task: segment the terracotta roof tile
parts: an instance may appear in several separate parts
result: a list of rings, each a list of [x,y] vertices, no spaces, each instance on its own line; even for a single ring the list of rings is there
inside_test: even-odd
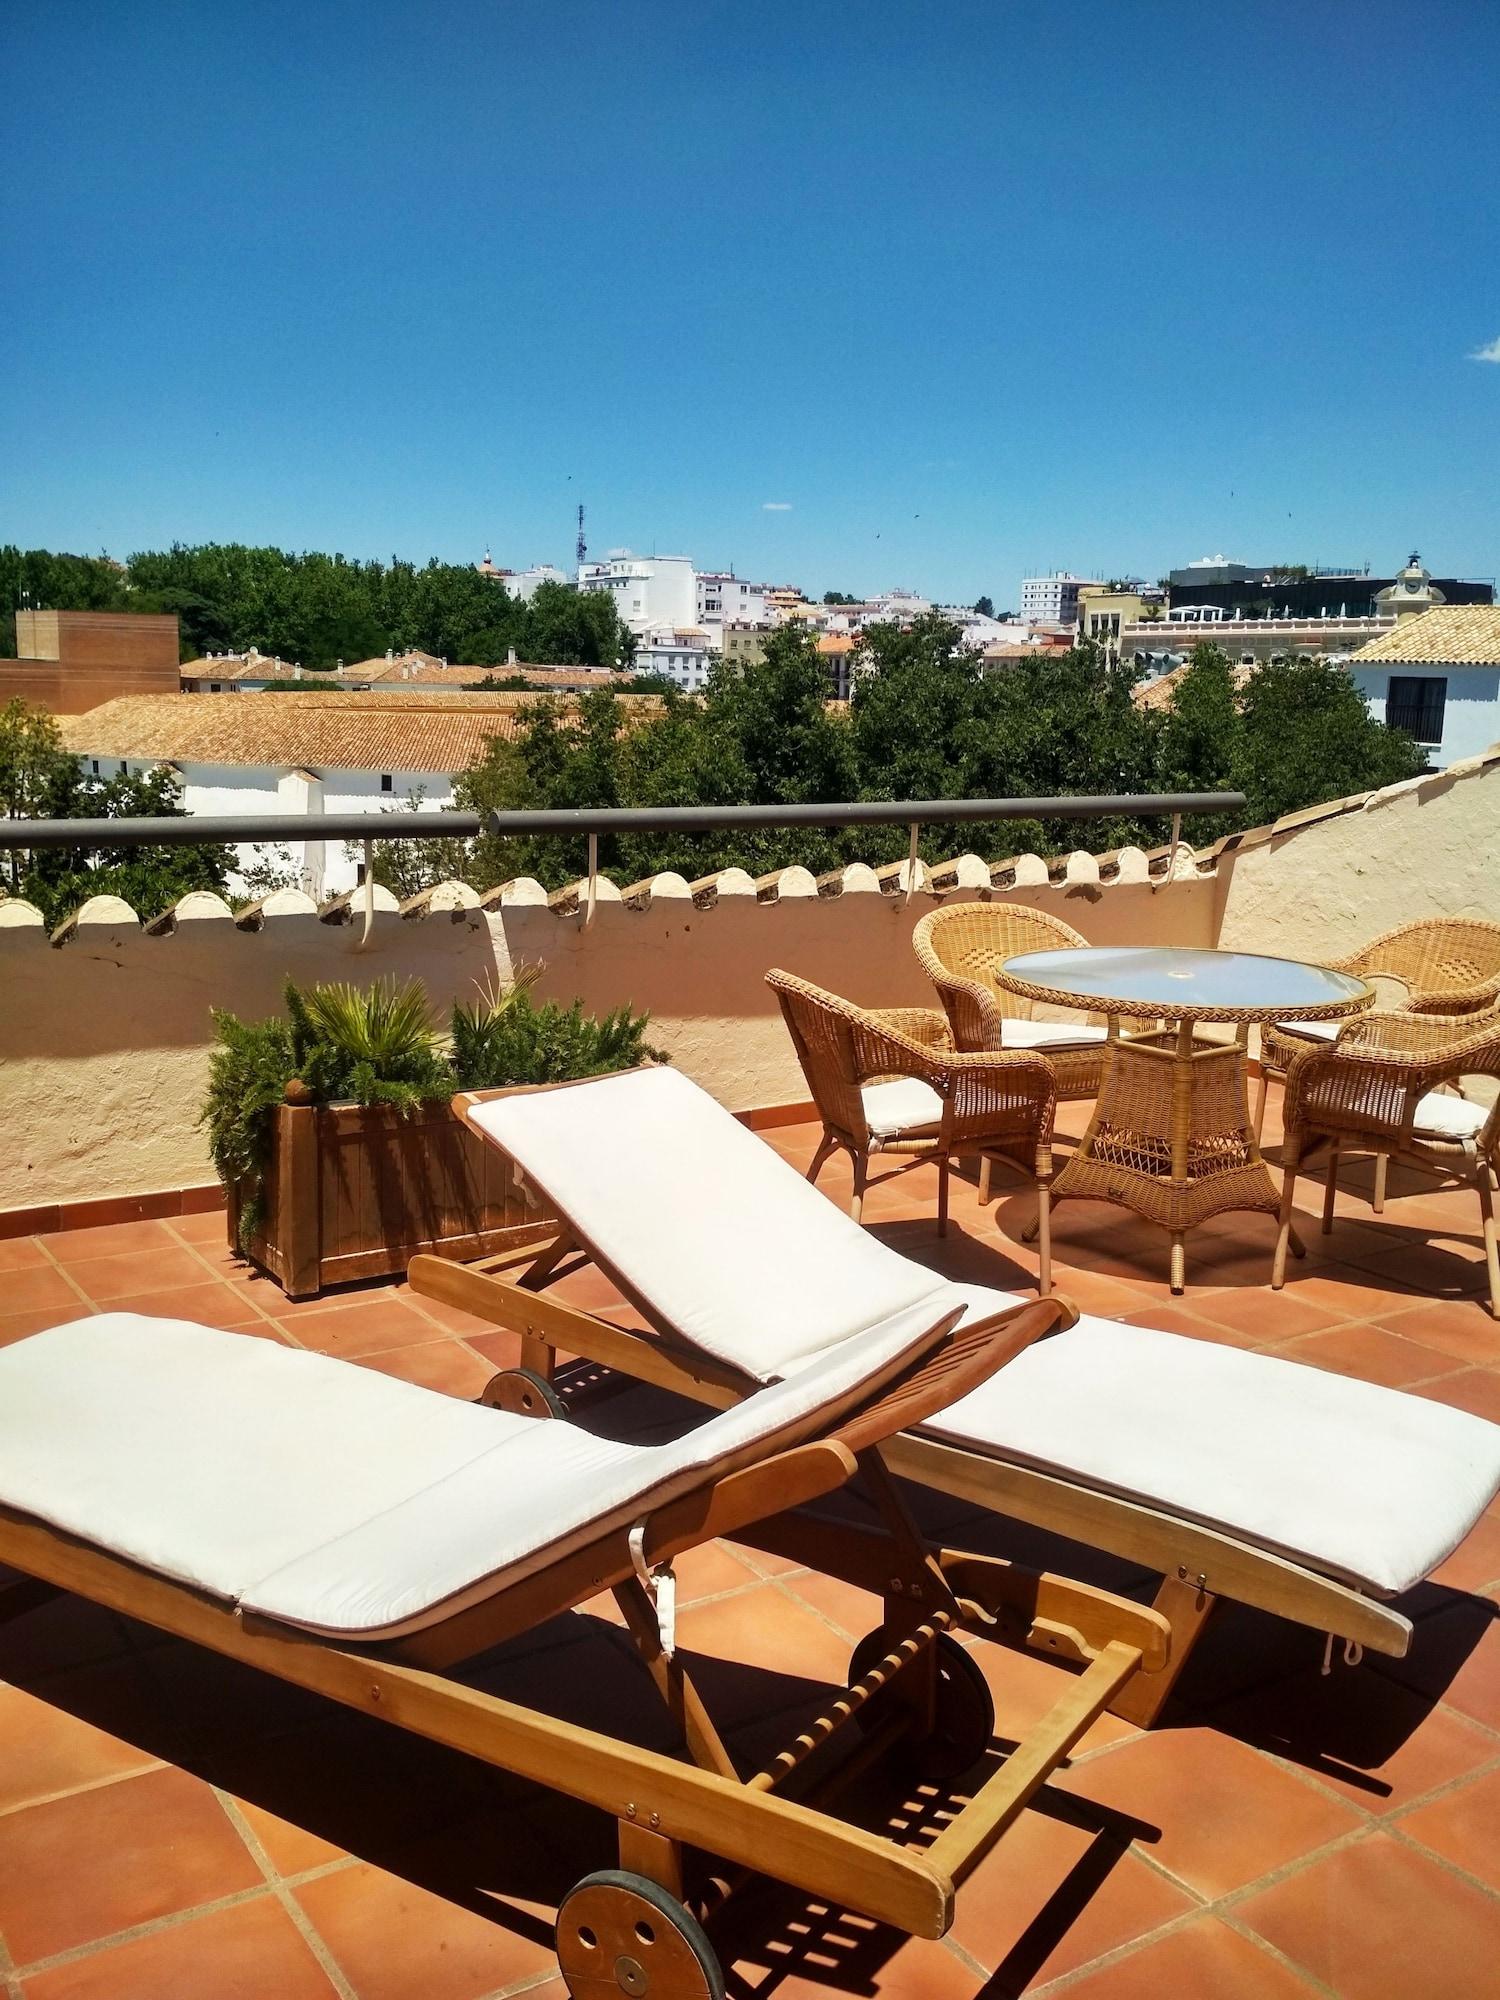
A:
[[[522,731],[522,713],[535,699],[524,693],[427,696],[413,692],[318,691],[312,693],[131,696],[117,698],[81,715],[58,718],[65,747],[81,754],[184,763],[453,773],[468,767],[495,736],[513,741]],[[624,696],[627,714],[637,721],[660,707],[652,696]]]
[[[1436,607],[1424,613],[1401,619],[1394,629],[1379,636],[1350,657],[1350,665],[1386,663],[1500,665],[1500,606],[1453,605]]]

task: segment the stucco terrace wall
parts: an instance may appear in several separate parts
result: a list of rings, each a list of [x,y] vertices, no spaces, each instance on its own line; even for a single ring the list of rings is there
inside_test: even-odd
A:
[[[1500,749],[1428,779],[1319,809],[1234,837],[1203,853],[1074,855],[1050,868],[1032,855],[990,868],[971,856],[920,875],[908,898],[903,869],[852,868],[820,883],[798,868],[757,883],[735,869],[695,885],[665,875],[624,894],[604,882],[590,922],[574,889],[552,895],[523,879],[482,898],[449,883],[400,911],[383,891],[367,947],[347,897],[321,910],[293,891],[235,919],[216,897],[194,896],[145,930],[127,906],[101,897],[51,938],[27,905],[0,906],[0,1234],[38,1207],[202,1186],[212,1178],[196,1116],[207,1070],[211,1007],[256,1016],[278,1010],[282,981],[422,976],[439,1011],[524,962],[544,964],[540,993],[602,1011],[626,1001],[653,1014],[653,1040],[733,1110],[802,1101],[806,1090],[762,975],[779,964],[872,1006],[932,1001],[908,943],[914,923],[940,899],[1005,898],[1056,913],[1094,943],[1215,945],[1327,959],[1407,917],[1458,912],[1500,918]]]
[[[196,1117],[206,1077],[213,1007],[253,1017],[279,1011],[282,982],[422,976],[438,1012],[525,963],[545,966],[538,994],[604,1011],[625,1001],[652,1014],[651,1040],[734,1110],[805,1100],[805,1088],[763,974],[778,964],[871,1004],[933,1003],[909,944],[912,926],[939,898],[856,866],[835,885],[795,868],[760,886],[736,870],[697,886],[663,875],[624,899],[606,882],[588,923],[573,892],[550,898],[536,882],[513,882],[482,904],[462,885],[444,885],[403,913],[384,894],[364,951],[362,916],[344,903],[322,913],[295,891],[273,897],[250,929],[214,897],[187,898],[167,925],[144,930],[126,905],[101,897],[55,940],[18,905],[0,908],[0,1232],[9,1211],[202,1185],[213,1177]],[[1214,885],[1194,875],[1186,849],[1171,880],[1168,858],[1126,853],[1112,863],[1125,878],[1101,883],[1094,857],[1073,857],[1073,879],[1052,884],[1035,856],[1009,865],[1026,881],[1007,893],[1058,914],[1095,942],[1210,941]],[[990,881],[984,863],[961,864],[969,883]],[[970,885],[951,894],[994,893]]]

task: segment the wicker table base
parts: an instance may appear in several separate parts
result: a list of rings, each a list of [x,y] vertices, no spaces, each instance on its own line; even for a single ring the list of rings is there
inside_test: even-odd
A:
[[[1192,1022],[1181,1022],[1164,1033],[1111,1041],[1098,1099],[1083,1139],[1054,1181],[1052,1199],[1083,1198],[1115,1202],[1170,1232],[1170,1290],[1181,1295],[1185,1285],[1185,1232],[1214,1215],[1239,1209],[1278,1214],[1279,1197],[1261,1157],[1248,1113],[1245,1046],[1195,1041]]]

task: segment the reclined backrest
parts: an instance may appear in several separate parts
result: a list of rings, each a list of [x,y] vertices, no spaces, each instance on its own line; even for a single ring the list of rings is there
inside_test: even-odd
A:
[[[939,1279],[890,1249],[844,1214],[698,1085],[662,1065],[553,1089],[522,1092],[471,1107],[470,1121],[513,1156],[533,1183],[553,1199],[572,1230],[661,1326],[754,1379],[770,1381],[840,1341],[928,1298],[942,1305],[949,1290]]]

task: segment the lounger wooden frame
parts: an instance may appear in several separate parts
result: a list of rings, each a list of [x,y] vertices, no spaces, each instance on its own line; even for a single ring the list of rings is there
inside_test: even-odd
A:
[[[1414,1627],[1400,1611],[1340,1580],[1230,1534],[1070,1480],[906,1431],[883,1446],[882,1459],[893,1473],[981,1508],[1060,1534],[1153,1571],[1162,1578],[1153,1604],[1173,1629],[1172,1664],[1162,1674],[1140,1674],[1111,1699],[1111,1712],[1146,1727],[1155,1721],[1217,1601],[1223,1598],[1253,1606],[1393,1658],[1406,1655]],[[424,1255],[414,1259],[408,1275],[413,1289],[521,1336],[520,1366],[550,1381],[559,1352],[615,1369],[719,1408],[754,1389],[753,1380],[687,1346],[618,1268],[569,1221],[543,1249],[463,1265]],[[541,1291],[571,1260],[593,1262],[654,1330],[645,1338]],[[453,1110],[467,1122],[475,1105],[515,1093],[498,1090],[455,1096]]]
[[[373,1645],[341,1643],[246,1613],[12,1511],[0,1508],[0,1564],[144,1622],[602,1809],[617,1821],[621,1864],[681,1896],[683,1850],[690,1847],[925,1938],[941,1936],[951,1921],[955,1885],[977,1864],[1094,1720],[1138,1672],[1164,1672],[1172,1646],[1168,1622],[1154,1612],[1077,1583],[926,1544],[880,1459],[880,1443],[915,1413],[930,1412],[1057,1322],[1065,1307],[1042,1300],[953,1333],[955,1315],[935,1329],[923,1353],[832,1415],[826,1434],[789,1446],[729,1474],[706,1472],[697,1487],[650,1510],[636,1526],[645,1561],[654,1567],[714,1537],[764,1528],[768,1541],[811,1563],[823,1558],[882,1597],[884,1654],[797,1739],[747,1778],[739,1775],[679,1655],[668,1654],[630,1545],[632,1529],[618,1525],[485,1600],[405,1638]],[[910,1850],[833,1817],[821,1802],[837,1789],[838,1769],[798,1797],[810,1758],[878,1695],[886,1709],[849,1762],[862,1768],[899,1736],[933,1724],[938,1636],[962,1630],[1084,1664],[1047,1715],[923,1851]],[[445,1670],[606,1590],[612,1591],[647,1669],[678,1725],[684,1758],[652,1752],[477,1690]],[[877,1496],[881,1532],[770,1517],[838,1488],[859,1468]]]

